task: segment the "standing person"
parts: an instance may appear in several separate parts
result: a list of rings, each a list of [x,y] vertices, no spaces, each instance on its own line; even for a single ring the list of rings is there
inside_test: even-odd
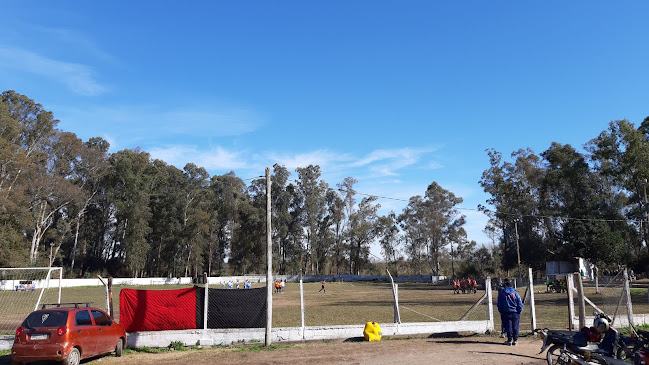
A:
[[[523,307],[522,301],[520,296],[511,286],[511,281],[507,278],[503,281],[504,289],[498,293],[497,306],[501,316],[501,320],[507,332],[507,338],[506,345],[515,346],[517,345],[519,330],[520,315],[522,311]]]
[[[285,280],[282,280],[281,283],[281,292],[284,293],[285,291]]]
[[[319,291],[319,292],[324,291],[325,294],[326,292],[325,286],[326,282],[324,280],[321,282],[321,286],[322,285],[320,290]]]

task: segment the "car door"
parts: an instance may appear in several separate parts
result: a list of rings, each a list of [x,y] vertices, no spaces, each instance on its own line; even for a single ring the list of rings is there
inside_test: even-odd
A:
[[[112,326],[113,322],[105,312],[97,309],[91,309],[91,313],[94,323],[94,328],[98,331],[98,336],[96,337],[97,345],[97,353],[105,353],[113,351],[117,342],[118,336],[115,335]]]
[[[75,343],[81,347],[81,356],[84,358],[91,356],[97,353],[97,344],[98,330],[93,325],[90,313],[87,309],[80,309],[75,314],[75,325],[73,338]]]

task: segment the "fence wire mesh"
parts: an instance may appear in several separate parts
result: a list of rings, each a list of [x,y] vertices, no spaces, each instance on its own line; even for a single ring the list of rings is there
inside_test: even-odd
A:
[[[52,281],[49,282],[45,281],[50,268],[31,268],[27,269],[0,268],[0,335],[13,335],[23,321],[35,308],[40,299],[40,303],[54,303],[58,302],[58,284],[54,285]],[[52,271],[52,276],[58,279],[59,275],[58,268]]]

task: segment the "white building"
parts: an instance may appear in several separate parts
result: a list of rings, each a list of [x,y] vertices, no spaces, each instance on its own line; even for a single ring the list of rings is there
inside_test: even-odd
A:
[[[575,257],[567,261],[550,261],[546,262],[546,275],[550,277],[560,275],[571,274],[575,272],[579,272],[582,273],[583,277],[594,281],[594,266],[589,262],[583,258],[579,257]]]

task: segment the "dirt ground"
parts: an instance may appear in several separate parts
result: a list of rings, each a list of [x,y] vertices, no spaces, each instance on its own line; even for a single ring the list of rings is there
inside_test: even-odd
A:
[[[415,364],[440,364],[457,365],[464,364],[487,365],[521,364],[538,365],[546,364],[544,355],[537,355],[541,346],[541,341],[534,338],[521,338],[517,347],[503,346],[501,338],[472,336],[450,338],[426,338],[392,339],[380,342],[340,341],[290,344],[277,344],[277,348],[266,350],[260,349],[261,346],[247,347],[241,346],[183,351],[175,351],[155,354],[143,353],[132,353],[119,358],[108,356],[82,362],[87,365],[162,364],[193,364],[197,365],[226,363],[232,365],[283,364]],[[0,365],[9,364],[9,356],[2,356],[0,360]]]

